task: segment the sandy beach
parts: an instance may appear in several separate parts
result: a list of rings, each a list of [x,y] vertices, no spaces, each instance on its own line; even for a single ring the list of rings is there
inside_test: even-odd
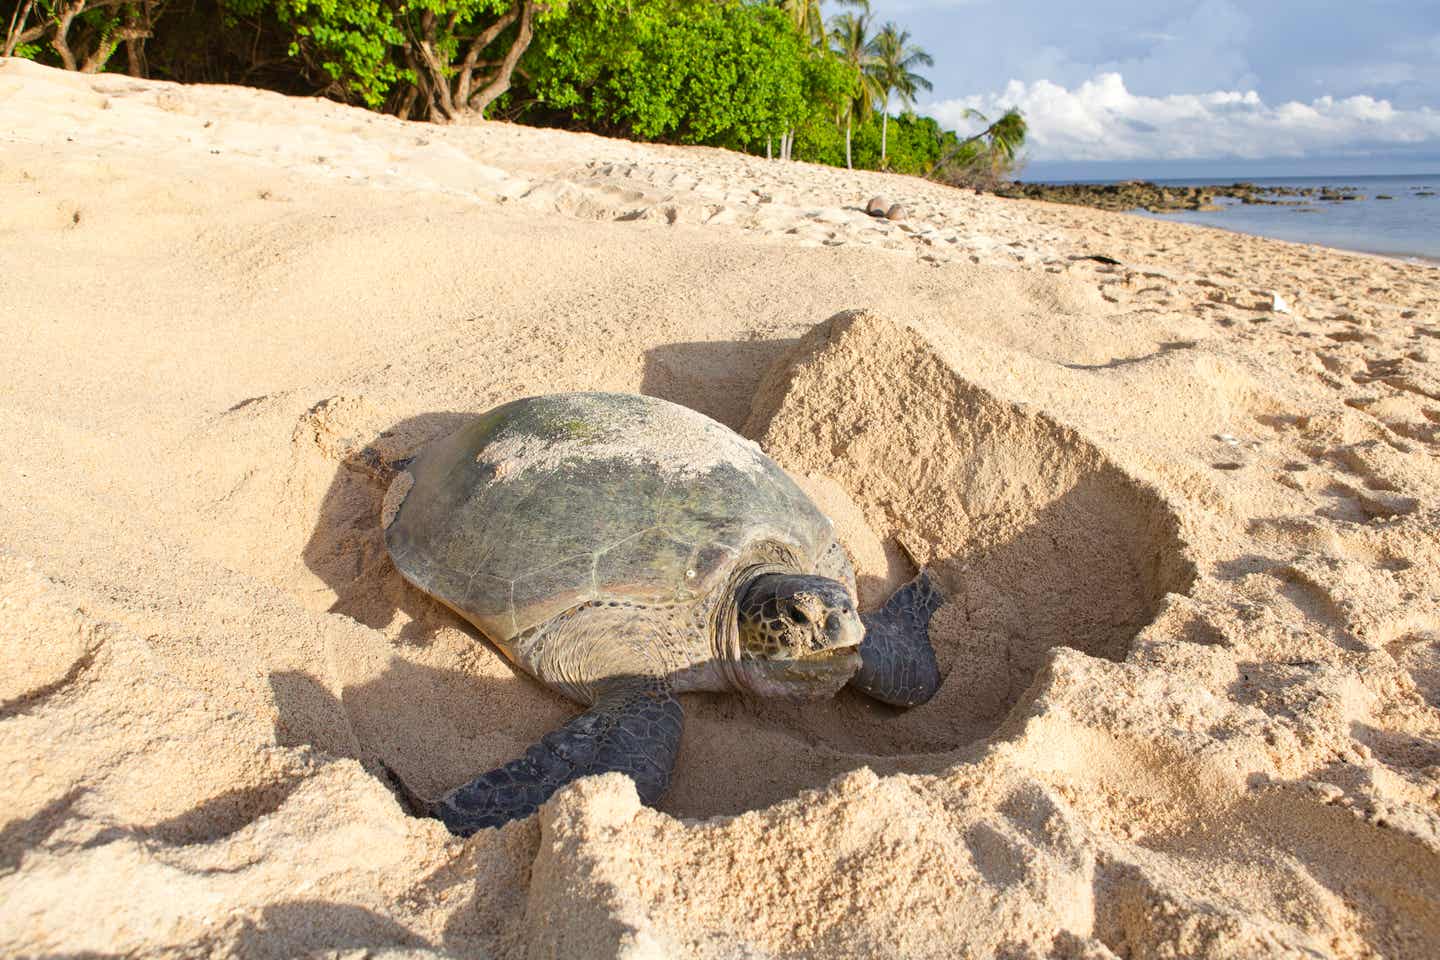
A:
[[[709,957],[1426,958],[1440,951],[1440,268],[1075,207],[978,195],[907,178],[494,123],[432,126],[241,87],[190,87],[0,61],[0,426],[6,443],[0,552],[0,955],[159,957]],[[615,774],[566,787],[537,816],[462,840],[404,813],[380,775],[383,762],[432,797],[515,755],[580,709],[513,668],[470,625],[404,583],[383,550],[376,462],[403,458],[480,411],[526,395],[571,390],[638,391],[688,405],[756,439],[830,514],[857,568],[863,607],[911,575],[897,539],[928,564],[949,597],[931,629],[945,682],[933,702],[904,712],[850,694],[812,704],[687,694],[685,737],[670,793],[652,810]],[[876,194],[909,208],[897,223],[864,214]]]

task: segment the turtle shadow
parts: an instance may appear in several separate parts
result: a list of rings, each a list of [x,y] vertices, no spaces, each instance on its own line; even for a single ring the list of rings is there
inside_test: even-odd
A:
[[[327,438],[323,448],[335,450],[336,469],[320,504],[318,518],[301,554],[306,567],[326,584],[336,597],[328,610],[374,629],[386,631],[400,613],[406,618],[396,637],[402,645],[427,646],[444,626],[468,631],[481,643],[481,634],[448,608],[406,583],[391,561],[384,544],[380,513],[391,473],[430,441],[455,431],[475,414],[446,411],[427,413],[400,420],[376,434],[365,436],[336,435]]]

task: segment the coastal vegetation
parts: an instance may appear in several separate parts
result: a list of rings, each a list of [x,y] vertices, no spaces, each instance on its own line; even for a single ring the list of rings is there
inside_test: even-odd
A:
[[[1013,170],[1026,133],[1024,118],[1014,109],[994,119],[969,113],[979,130],[961,135],[910,109],[918,92],[932,88],[922,70],[935,64],[930,54],[897,24],[877,24],[866,0],[839,0],[846,9],[825,18],[819,0],[198,0],[182,5],[159,0],[18,0],[7,21],[2,53],[83,72],[111,71],[184,82],[228,82],[319,95],[410,119],[442,121],[482,115],[651,141],[713,145],[773,157],[921,175],[956,183],[995,182]]]

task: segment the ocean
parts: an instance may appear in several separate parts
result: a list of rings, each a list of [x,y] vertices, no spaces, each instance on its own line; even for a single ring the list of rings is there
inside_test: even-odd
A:
[[[1277,199],[1304,201],[1300,206],[1245,205],[1231,198],[1216,198],[1223,210],[1210,212],[1191,211],[1144,215],[1222,228],[1243,233],[1440,264],[1440,174],[1345,177],[1243,178],[1262,187],[1317,187],[1354,188],[1364,199],[1334,202],[1302,197],[1281,197]],[[1212,178],[1153,181],[1159,184],[1181,186],[1227,184],[1235,180]],[[1377,199],[1382,194],[1394,199]]]

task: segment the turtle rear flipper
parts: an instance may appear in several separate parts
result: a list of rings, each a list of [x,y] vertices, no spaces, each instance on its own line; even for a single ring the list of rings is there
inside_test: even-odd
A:
[[[874,613],[860,615],[867,631],[859,650],[863,664],[850,681],[851,686],[871,697],[896,706],[914,706],[927,702],[937,690],[941,681],[935,656],[928,634],[928,625],[932,614],[943,602],[943,596],[931,581],[928,572],[922,569],[918,575],[898,590],[882,608]]]
[[[607,681],[591,709],[548,734],[517,759],[503,765],[450,792],[426,806],[425,813],[441,820],[453,833],[462,836],[532,815],[557,789],[580,777],[615,771],[632,777],[642,802],[654,805],[667,788],[681,739],[682,711],[667,682],[660,678],[629,676]]]

